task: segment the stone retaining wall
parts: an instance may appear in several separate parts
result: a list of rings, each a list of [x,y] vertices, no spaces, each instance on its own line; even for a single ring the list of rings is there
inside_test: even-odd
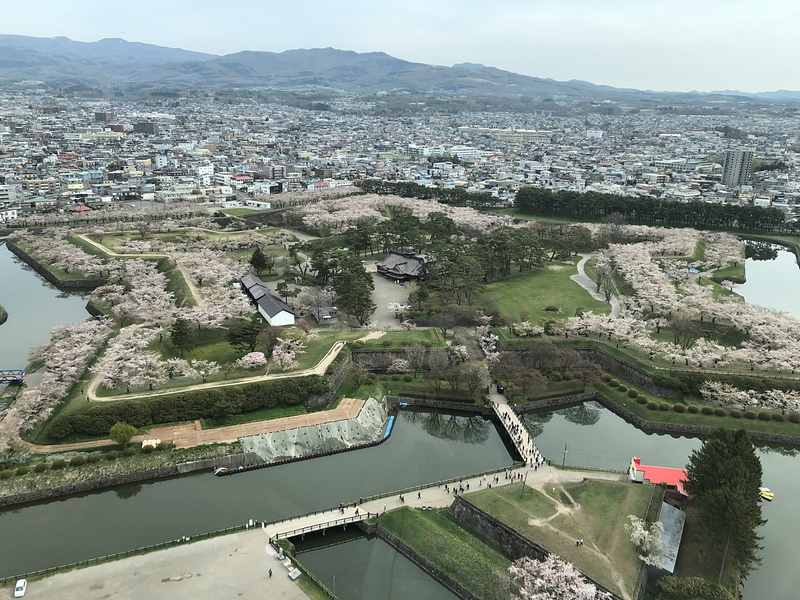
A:
[[[616,373],[632,382],[653,394],[666,398],[680,398],[681,395],[679,390],[659,386],[653,383],[651,374],[620,359],[608,352],[602,349],[593,347],[575,348],[585,360],[599,364],[604,370]]]
[[[62,280],[57,277],[41,264],[33,258],[11,241],[6,242],[9,250],[48,281],[59,289],[74,290],[87,290],[94,289],[106,283],[104,279],[86,279]]]
[[[448,511],[450,515],[465,527],[490,544],[498,547],[515,560],[524,556],[540,560],[548,556],[549,552],[538,544],[520,534],[506,524],[480,509],[459,495],[455,497],[453,502]],[[592,583],[600,590],[606,591],[611,594],[616,600],[620,597],[592,579],[584,575],[588,581]]]
[[[141,471],[79,483],[41,490],[0,498],[0,507],[37,501],[59,496],[71,495],[120,485],[155,479],[173,477],[179,474],[178,466],[171,466]]]
[[[451,592],[463,600],[481,600],[444,572],[433,565],[405,543],[382,527],[378,525],[375,531],[376,535],[432,577]]]
[[[385,396],[387,404],[391,409],[397,407],[401,402],[406,403],[412,406],[422,408],[432,408],[446,410],[476,413],[486,417],[493,417],[495,414],[491,407],[481,406],[473,404],[431,399],[427,399],[399,396]]]

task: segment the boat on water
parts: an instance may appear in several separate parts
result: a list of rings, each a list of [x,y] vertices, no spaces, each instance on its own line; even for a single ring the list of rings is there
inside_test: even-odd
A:
[[[768,501],[772,501],[774,497],[774,493],[770,489],[762,486],[759,490],[759,494],[760,498]]]

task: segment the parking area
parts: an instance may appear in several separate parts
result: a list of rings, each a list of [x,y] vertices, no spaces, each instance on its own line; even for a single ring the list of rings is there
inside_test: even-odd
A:
[[[374,284],[373,301],[376,305],[376,310],[370,318],[370,323],[375,326],[382,328],[386,327],[395,328],[399,328],[401,322],[387,308],[388,304],[393,302],[406,303],[408,298],[408,289],[405,285],[396,283],[373,271],[372,276]]]

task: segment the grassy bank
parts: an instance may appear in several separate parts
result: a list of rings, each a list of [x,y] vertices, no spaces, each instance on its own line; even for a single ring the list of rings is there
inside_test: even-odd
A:
[[[425,511],[406,507],[386,513],[378,519],[378,524],[400,539],[428,561],[454,579],[479,598],[490,600],[507,600],[509,576],[507,571],[511,563],[510,558],[484,542],[437,511]]]

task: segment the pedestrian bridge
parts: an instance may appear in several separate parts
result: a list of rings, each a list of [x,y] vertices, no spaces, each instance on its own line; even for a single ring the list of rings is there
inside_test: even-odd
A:
[[[13,383],[18,384],[22,383],[27,374],[27,372],[23,370],[0,370],[0,383]]]

